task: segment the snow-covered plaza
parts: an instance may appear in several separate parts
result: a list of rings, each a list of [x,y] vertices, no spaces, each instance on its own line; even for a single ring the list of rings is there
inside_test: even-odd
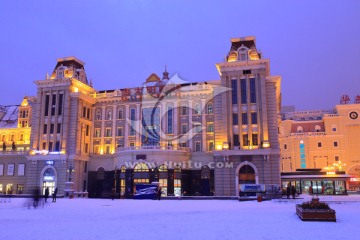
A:
[[[103,199],[58,199],[56,203],[49,203],[40,209],[27,208],[27,199],[15,198],[8,202],[0,201],[0,239],[53,239],[69,240],[74,239],[124,239],[128,240],[133,239],[240,239],[303,239],[330,240],[339,239],[354,240],[360,238],[360,195],[340,196],[320,196],[320,200],[328,202],[331,208],[336,209],[337,222],[302,222],[295,212],[295,204],[308,200],[311,196],[301,195],[301,199],[281,199],[261,202],[253,201],[241,202],[234,200],[115,200]]]

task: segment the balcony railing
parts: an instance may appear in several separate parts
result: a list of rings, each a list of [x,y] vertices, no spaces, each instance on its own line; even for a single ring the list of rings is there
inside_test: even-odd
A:
[[[167,146],[133,146],[129,147],[121,147],[117,148],[117,151],[124,151],[141,150],[151,150],[168,151],[184,151],[188,152],[191,150],[187,147],[183,147]]]
[[[291,133],[290,136],[324,136],[327,134],[324,132],[305,132],[301,133]]]
[[[14,150],[6,151],[1,150],[0,153],[0,155],[21,155],[28,154],[29,151],[27,150],[18,150],[12,151]]]

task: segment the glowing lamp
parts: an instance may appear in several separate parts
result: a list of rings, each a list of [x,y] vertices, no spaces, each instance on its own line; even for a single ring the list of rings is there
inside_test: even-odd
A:
[[[224,150],[228,150],[229,149],[229,145],[228,142],[223,142],[222,149]]]
[[[269,141],[265,141],[262,143],[262,147],[265,148],[270,148],[270,144]]]

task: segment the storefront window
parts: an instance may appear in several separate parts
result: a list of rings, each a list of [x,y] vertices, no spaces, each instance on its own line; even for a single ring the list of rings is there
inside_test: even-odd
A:
[[[327,195],[333,195],[334,193],[334,186],[333,181],[325,181],[327,180],[323,181],[323,189],[324,189],[323,193]]]
[[[335,194],[343,194],[347,193],[345,191],[345,183],[342,181],[334,181],[335,185]]]
[[[312,194],[311,181],[305,180],[303,180],[301,181],[302,185],[301,183],[302,187],[302,193],[311,194]]]

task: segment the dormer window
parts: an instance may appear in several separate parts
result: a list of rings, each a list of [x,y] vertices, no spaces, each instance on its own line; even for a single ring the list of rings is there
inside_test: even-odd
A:
[[[64,76],[64,68],[61,67],[57,69],[57,73],[56,74],[57,78],[63,78]]]
[[[240,49],[238,55],[239,56],[239,60],[242,61],[247,61],[248,59],[248,49],[243,47],[241,48]]]

